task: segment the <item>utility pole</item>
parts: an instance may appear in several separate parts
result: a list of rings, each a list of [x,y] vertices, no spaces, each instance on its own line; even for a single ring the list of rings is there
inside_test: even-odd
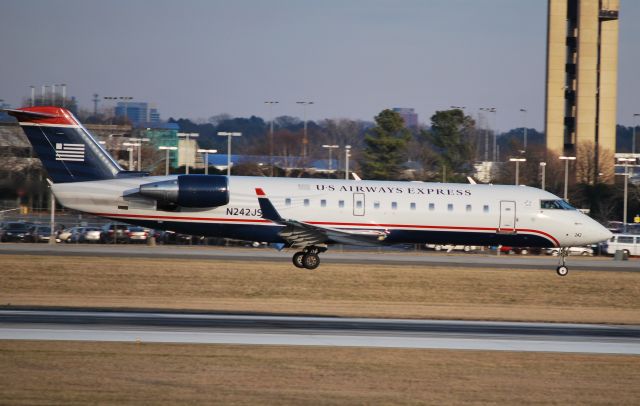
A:
[[[227,136],[228,138],[228,149],[227,153],[228,157],[227,162],[227,176],[231,176],[231,138],[234,136],[242,136],[242,132],[218,132],[217,135],[220,136]]]
[[[302,105],[303,107],[304,126],[303,139],[303,151],[302,149],[303,158],[306,158],[308,154],[308,143],[307,124],[306,107],[315,103],[312,101],[298,101],[295,103]]]
[[[274,175],[274,164],[273,160],[274,150],[274,137],[273,130],[274,132],[273,111],[273,105],[280,103],[277,101],[265,101],[264,103],[269,105],[270,117],[270,126],[269,145],[270,167],[270,176],[273,177]]]

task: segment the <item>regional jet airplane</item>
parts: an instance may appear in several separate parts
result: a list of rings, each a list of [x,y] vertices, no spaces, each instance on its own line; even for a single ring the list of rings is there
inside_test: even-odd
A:
[[[299,268],[316,269],[320,262],[319,255],[332,243],[374,246],[404,243],[448,243],[468,245],[500,245],[534,247],[565,247],[597,243],[611,237],[608,230],[555,195],[532,187],[497,185],[338,180],[199,175],[150,176],[146,173],[123,170],[68,110],[56,107],[32,107],[5,111],[17,118],[52,181],[52,191],[59,202],[66,207],[95,215],[155,229],[170,230],[182,233],[275,243],[296,249],[292,263]],[[561,277],[568,273],[563,248],[557,272]]]

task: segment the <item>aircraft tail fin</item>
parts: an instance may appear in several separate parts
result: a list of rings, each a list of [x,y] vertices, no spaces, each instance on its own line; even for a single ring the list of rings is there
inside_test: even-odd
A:
[[[3,110],[17,119],[37,155],[41,160],[49,176],[54,183],[64,183],[110,179],[118,177],[126,172],[118,164],[67,109],[56,107],[37,106],[18,109]]]

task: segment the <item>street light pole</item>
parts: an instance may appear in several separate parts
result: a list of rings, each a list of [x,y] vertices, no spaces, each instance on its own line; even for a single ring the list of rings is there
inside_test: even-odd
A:
[[[117,100],[121,100],[123,101],[124,111],[124,115],[125,125],[128,119],[128,112],[127,114],[128,106],[128,102],[133,99],[133,97],[127,96],[106,96],[102,98],[105,100],[111,100],[115,101]],[[115,111],[117,107],[118,106],[114,106],[114,117],[115,115]],[[61,86],[65,86],[64,88],[66,92],[66,84]]]
[[[627,233],[627,222],[628,200],[628,180],[630,175],[628,171],[629,166],[627,165],[631,162],[636,162],[636,158],[618,158],[618,161],[624,163],[624,174],[617,174],[623,176],[624,176],[624,195],[623,200],[624,198],[623,205],[623,233]]]
[[[349,162],[351,146],[350,145],[346,145],[345,148],[345,180],[348,180],[349,178]]]
[[[545,178],[546,162],[540,162],[541,174],[541,186],[542,190],[545,190]]]
[[[489,161],[489,126],[487,122],[487,128],[485,128],[485,140],[484,157],[484,161],[487,162]],[[493,107],[482,107],[478,109],[481,111],[488,112],[494,112],[497,110]],[[494,152],[495,150],[495,143],[494,145]]]
[[[208,170],[209,164],[208,159],[209,153],[217,153],[217,150],[215,149],[198,149],[197,152],[200,153],[205,153],[205,175],[208,175]]]
[[[526,153],[527,145],[527,129],[526,125],[527,119],[526,121],[527,115],[527,110],[521,107],[520,112],[523,112],[523,117],[524,115],[523,122],[523,149]]]
[[[524,158],[510,158],[509,160],[516,163],[515,183],[516,186],[520,185],[519,184],[519,164],[520,162],[524,162],[527,160]]]
[[[559,159],[565,161],[565,169],[564,190],[564,199],[567,203],[568,201],[568,165],[570,160],[576,160],[576,156],[560,156]]]
[[[126,146],[128,146],[127,150],[129,153],[129,170],[132,171],[134,170],[133,165],[134,167],[133,158],[133,153],[134,147],[139,147],[142,145],[139,143],[129,142],[125,142],[121,145]]]
[[[636,132],[637,122],[634,121],[633,131],[632,140],[632,153],[635,154],[636,152]],[[640,113],[634,113],[633,116],[634,120],[635,118],[640,116]]]
[[[147,138],[129,138],[129,140],[135,142],[139,147],[138,146],[137,157],[137,170],[141,172],[141,150],[142,142],[147,142],[151,139]]]
[[[51,209],[50,216],[50,229],[51,233],[50,235],[49,244],[55,244],[56,242],[55,223],[55,217],[56,201],[51,187],[49,188],[50,192],[50,205]]]
[[[169,155],[171,150],[177,150],[178,148],[174,146],[161,146],[157,148],[161,149],[159,150],[164,150],[166,151],[165,160],[165,176],[169,176],[169,167],[170,159]]]
[[[228,149],[227,153],[228,157],[227,162],[227,176],[231,176],[231,137],[236,136],[242,136],[242,132],[218,132],[217,135],[220,136],[224,136],[228,137],[228,142],[227,149]]]
[[[306,107],[309,105],[311,105],[315,103],[312,101],[298,101],[295,103],[302,105],[303,107],[304,132],[303,133],[303,158],[307,158],[308,148],[308,139],[307,128]]]
[[[329,151],[329,171],[332,171],[332,150],[340,147],[338,146],[340,145],[325,145],[327,144],[321,146],[324,148],[327,148]]]
[[[273,130],[274,132],[273,111],[273,105],[280,103],[277,101],[265,101],[264,103],[269,105],[270,117],[270,126],[269,145],[270,167],[270,176],[273,177],[274,175],[273,161],[274,145],[274,141],[273,136],[274,138]]]
[[[494,106],[494,108],[491,108],[490,112],[494,114],[493,117],[493,161],[496,162],[498,161],[497,142],[497,134],[498,130],[497,125],[497,110]]]

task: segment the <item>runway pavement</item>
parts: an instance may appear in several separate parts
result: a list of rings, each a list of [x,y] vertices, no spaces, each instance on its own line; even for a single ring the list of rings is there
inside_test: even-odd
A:
[[[289,263],[294,250],[283,251],[267,248],[231,248],[208,246],[179,246],[159,245],[154,247],[138,245],[47,244],[1,243],[0,254],[27,255],[110,256],[137,258],[177,258],[223,260],[242,260],[246,259]],[[328,252],[321,254],[322,263],[370,264],[449,266],[488,268],[547,269],[554,270],[558,264],[558,258],[544,255],[536,256],[497,255],[485,253],[439,253],[422,251],[374,250],[361,250],[343,251],[331,248]],[[619,271],[640,271],[640,261],[633,259],[626,261],[615,261],[610,257],[570,257],[566,260],[570,270]]]
[[[0,340],[55,340],[189,343],[369,347],[521,351],[624,354],[640,355],[640,326],[559,324],[545,323],[470,322],[458,321],[311,317],[189,313],[127,312],[60,310],[0,310]]]

